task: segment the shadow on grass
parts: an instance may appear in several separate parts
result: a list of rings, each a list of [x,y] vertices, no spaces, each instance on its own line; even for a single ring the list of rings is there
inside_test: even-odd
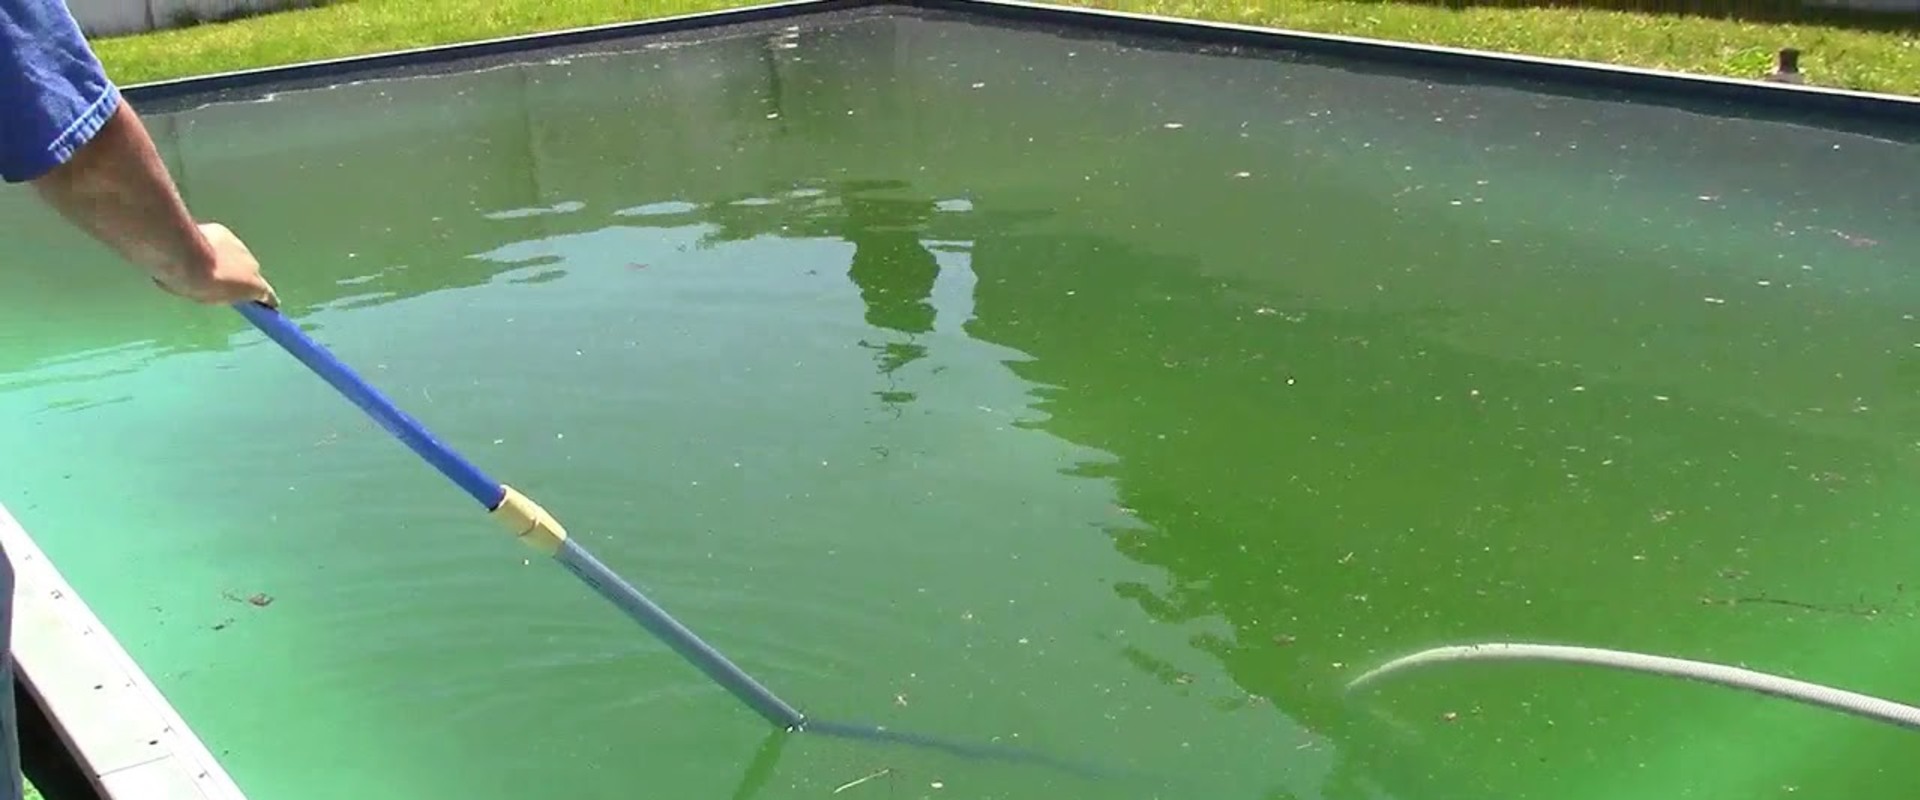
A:
[[[1920,11],[1873,11],[1838,7],[1838,3],[1861,0],[1834,0],[1835,6],[1824,6],[1797,0],[1390,0],[1406,4],[1437,6],[1457,10],[1479,7],[1513,9],[1601,10],[1755,23],[1811,25],[1883,33],[1920,33]],[[1902,0],[1865,0],[1886,6]]]
[[[164,22],[171,28],[186,28],[209,24],[217,24],[294,10],[317,8],[338,4],[341,0],[281,0],[263,7],[258,7],[248,4],[237,4],[215,11],[204,11],[191,7],[182,7],[172,12]]]

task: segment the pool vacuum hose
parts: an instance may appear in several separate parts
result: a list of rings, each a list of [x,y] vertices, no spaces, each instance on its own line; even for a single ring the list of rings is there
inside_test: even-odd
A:
[[[555,560],[765,719],[785,732],[811,731],[851,738],[902,743],[942,750],[962,756],[1041,763],[1085,776],[1101,772],[1014,747],[955,742],[868,725],[810,719],[766,688],[598,560],[568,534],[554,516],[525,495],[491,477],[436,438],[273,307],[250,301],[234,305],[246,319],[369,415],[486,509],[521,541]]]
[[[1579,663],[1688,679],[1792,700],[1920,731],[1920,708],[1841,689],[1727,665],[1592,647],[1521,643],[1486,643],[1435,648],[1400,657],[1359,676],[1348,684],[1349,691],[1358,689],[1390,674],[1419,666],[1459,661],[1510,660]]]

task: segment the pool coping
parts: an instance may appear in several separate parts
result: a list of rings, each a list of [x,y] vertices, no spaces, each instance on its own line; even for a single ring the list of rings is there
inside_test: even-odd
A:
[[[0,543],[14,570],[14,614],[11,645],[17,680],[39,704],[62,742],[101,799],[113,800],[244,800],[244,794],[189,726],[62,575],[10,511],[0,503]]]
[[[1223,45],[1246,45],[1266,49],[1330,55],[1352,60],[1444,68],[1464,73],[1494,73],[1555,83],[1619,89],[1639,93],[1691,96],[1826,112],[1863,112],[1908,121],[1920,121],[1920,97],[1657,69],[1356,36],[1016,0],[895,0],[896,4],[987,14],[1001,19],[1075,25],[1117,32]]]
[[[1906,123],[1920,123],[1920,97],[1691,73],[1334,34],[1016,0],[784,0],[727,9],[343,57],[134,84],[122,88],[134,104],[305,79],[341,77],[364,71],[428,65],[549,48],[595,44],[646,35],[796,18],[839,11],[905,9],[949,12],[1009,22],[1029,22],[1204,44],[1246,46],[1275,51],[1325,55],[1380,64],[1447,69],[1467,75],[1497,75],[1555,84],[1620,90],[1647,96],[1730,102],[1755,110],[1761,108],[1851,116],[1862,115]]]

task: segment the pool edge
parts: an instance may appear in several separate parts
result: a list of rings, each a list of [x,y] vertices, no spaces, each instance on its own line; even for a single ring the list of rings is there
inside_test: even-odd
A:
[[[14,615],[11,642],[20,685],[37,700],[51,724],[100,797],[110,800],[244,800],[244,794],[215,758],[4,505],[0,503],[0,543],[14,570]]]
[[[1447,68],[1464,73],[1497,73],[1568,85],[1600,86],[1642,93],[1716,98],[1803,110],[1871,112],[1906,121],[1920,121],[1920,97],[1686,72],[1338,34],[1056,4],[1029,0],[876,0],[880,3],[975,14],[1011,21],[1032,20],[1148,36],[1220,44],[1255,45],[1277,50],[1334,55],[1358,61]]]
[[[602,24],[317,60],[165,80],[129,84],[121,88],[123,96],[136,103],[228,89],[253,87],[303,78],[338,76],[374,69],[427,65],[462,59],[624,39],[647,33],[662,33],[709,28],[830,11],[892,5],[891,0],[778,0],[770,2],[717,10]]]
[[[1675,98],[1712,99],[1765,108],[1868,116],[1906,123],[1920,123],[1920,97],[1661,70],[1593,62],[1064,5],[1026,0],[783,0],[719,10],[571,28],[128,85],[122,91],[135,103],[259,86],[305,78],[345,76],[358,71],[435,64],[461,59],[607,41],[852,10],[895,8],[959,13],[1010,22],[1027,21],[1176,40],[1261,47],[1294,52],[1328,54],[1365,62],[1445,68],[1467,74],[1505,75],[1571,86],[1593,86]]]

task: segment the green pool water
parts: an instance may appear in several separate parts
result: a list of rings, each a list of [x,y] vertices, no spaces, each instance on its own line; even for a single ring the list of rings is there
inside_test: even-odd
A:
[[[354,798],[1554,798],[1902,797],[1911,732],[1817,708],[1705,684],[1563,664],[1467,664],[1417,670],[1351,695],[1344,684],[1392,657],[1440,645],[1509,641],[1586,645],[1729,663],[1894,699],[1920,701],[1915,479],[1920,479],[1920,237],[1913,225],[1920,151],[1911,141],[1336,63],[1256,59],[888,12],[770,25],[606,53],[578,53],[157,110],[149,121],[193,208],[238,230],[265,261],[291,315],[445,440],[550,508],[594,552],[783,696],[811,713],[974,741],[997,741],[1163,777],[1136,785],[803,734],[771,752],[764,724],[559,568],[514,545],[464,496],[228,310],[189,307],[153,290],[16,190],[1,195],[0,496],[253,796],[286,800]]]

